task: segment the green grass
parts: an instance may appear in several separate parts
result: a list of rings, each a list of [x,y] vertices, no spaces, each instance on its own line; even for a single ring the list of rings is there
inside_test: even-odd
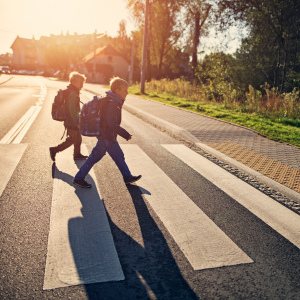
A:
[[[196,102],[166,94],[151,93],[141,94],[138,86],[131,86],[128,90],[130,94],[137,95],[143,98],[150,99],[163,103],[182,108],[183,109],[192,111],[240,125],[250,128],[256,131],[261,135],[269,139],[294,145],[300,148],[300,120],[289,118],[267,118],[257,113],[244,113],[226,108],[221,104],[209,102]]]

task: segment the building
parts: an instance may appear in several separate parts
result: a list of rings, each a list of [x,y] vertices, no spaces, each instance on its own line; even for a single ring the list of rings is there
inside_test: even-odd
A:
[[[80,35],[76,33],[73,35],[71,35],[67,32],[66,36],[62,33],[59,35],[55,35],[51,34],[50,37],[45,36],[41,36],[39,40],[37,40],[33,37],[32,39],[22,38],[17,36],[11,47],[12,51],[13,51],[12,68],[16,69],[33,70],[46,70],[47,66],[45,62],[45,53],[47,48],[53,43],[60,45],[68,45],[72,43],[76,43],[83,51],[84,54],[86,55],[92,52],[95,46],[100,47],[107,45],[107,34],[97,34],[96,32],[93,34],[84,34]]]
[[[95,76],[98,78],[90,78],[90,81],[93,81],[106,83],[114,76],[118,76],[128,81],[129,73],[129,68],[130,64],[125,57],[114,48],[110,45],[106,45],[98,48],[94,51],[90,53],[83,58],[82,63],[79,67],[79,71],[86,74],[91,77]]]
[[[36,42],[34,38],[30,39],[20,38],[18,35],[11,47],[13,51],[13,53],[12,68],[17,69],[23,69],[32,70],[36,68],[39,63],[38,62],[38,55],[37,46]]]

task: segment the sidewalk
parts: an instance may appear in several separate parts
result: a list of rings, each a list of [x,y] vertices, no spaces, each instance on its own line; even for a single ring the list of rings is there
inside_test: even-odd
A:
[[[199,114],[187,111],[174,107],[138,97],[128,94],[124,107],[127,110],[139,115],[160,126],[196,144],[204,150],[224,161],[231,164],[257,178],[262,179],[261,173],[267,177],[264,183],[283,193],[290,198],[300,203],[300,148],[269,140],[260,136],[252,130],[233,124]],[[251,172],[250,168],[256,172]],[[276,182],[272,184],[271,180]]]
[[[127,95],[124,109],[134,114],[146,119],[152,123],[177,135],[191,142],[201,148],[206,152],[244,172],[277,191],[300,204],[300,151],[297,147],[273,141],[260,136],[253,130],[237,125],[203,115],[167,105],[151,100],[132,95]],[[87,90],[102,94],[103,88],[92,86]]]

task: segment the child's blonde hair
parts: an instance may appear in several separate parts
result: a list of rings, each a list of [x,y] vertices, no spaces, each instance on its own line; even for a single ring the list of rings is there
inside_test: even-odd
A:
[[[85,84],[86,78],[86,76],[75,71],[74,71],[70,73],[69,78],[69,82],[72,83],[72,81],[82,80]]]
[[[118,88],[119,90],[123,87],[128,87],[129,85],[127,81],[118,77],[113,77],[110,81],[110,89],[114,94]]]

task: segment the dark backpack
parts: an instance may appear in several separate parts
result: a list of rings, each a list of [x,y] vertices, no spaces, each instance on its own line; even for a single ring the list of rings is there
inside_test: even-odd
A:
[[[104,96],[100,97],[94,96],[92,100],[88,102],[83,105],[79,116],[79,128],[81,135],[86,136],[100,136],[101,134],[101,128],[103,124],[104,119],[103,116],[105,106],[107,103],[109,98]]]
[[[54,99],[54,101],[52,105],[52,116],[53,120],[59,121],[63,121],[67,120],[69,113],[67,106],[68,91],[66,90],[62,90],[60,89]]]

